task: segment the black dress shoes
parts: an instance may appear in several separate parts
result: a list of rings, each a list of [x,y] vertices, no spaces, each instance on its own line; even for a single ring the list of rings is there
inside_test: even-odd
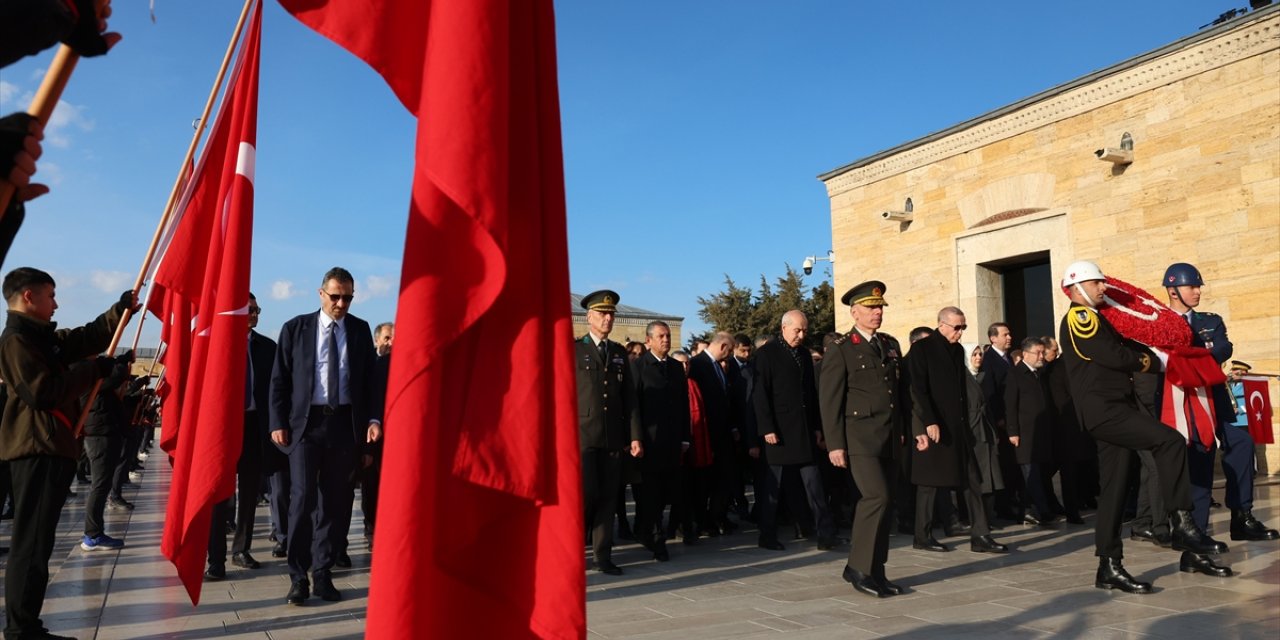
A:
[[[1229,577],[1233,575],[1233,571],[1229,567],[1216,564],[1210,556],[1202,555],[1197,555],[1188,551],[1183,553],[1180,560],[1179,569],[1181,572],[1192,573],[1201,573],[1209,576],[1218,577]]]
[[[956,525],[944,526],[943,531],[945,537],[967,536],[971,534],[971,527],[963,524],[954,524]]]
[[[655,560],[662,562],[670,561],[669,553],[665,545],[666,544],[660,544],[653,552]]]
[[[238,552],[233,554],[232,559],[232,563],[237,566],[250,569],[258,569],[262,565],[247,552]]]
[[[824,551],[833,550],[842,545],[848,542],[846,539],[835,536],[823,538],[819,537],[817,544],[817,548]]]
[[[951,549],[931,537],[926,540],[922,541],[917,540],[913,541],[913,548],[919,550],[924,550],[934,552],[949,552]]]
[[[294,580],[286,597],[286,604],[301,605],[310,596],[309,583],[306,579]]]
[[[1034,526],[1038,526],[1042,524],[1042,521],[1034,515],[1029,513],[1022,515],[1021,522],[1024,524]]]
[[[279,558],[283,558],[287,556],[287,549],[284,543],[277,542],[274,546],[271,552],[272,557]]]
[[[334,602],[340,601],[342,597],[340,593],[334,585],[329,576],[315,578],[315,595],[325,601]]]
[[[973,552],[984,553],[1001,554],[1008,553],[1009,549],[1006,545],[998,543],[989,535],[975,536],[971,538],[970,550]]]
[[[1152,584],[1138,581],[1123,568],[1120,558],[1102,557],[1100,561],[1095,580],[1095,587],[1108,590],[1117,589],[1128,593],[1147,594],[1152,592]]]
[[[344,551],[339,553],[334,564],[340,568],[352,568],[352,562],[350,557],[347,552]],[[317,584],[317,590],[319,588]]]
[[[890,581],[884,575],[877,575],[872,577],[879,585],[882,591],[891,596],[900,595],[906,591],[903,588]]]
[[[842,575],[843,579],[852,584],[855,590],[868,595],[879,598],[887,597],[890,593],[884,589],[876,579],[846,565]]]
[[[1141,528],[1135,528],[1131,529],[1130,540],[1147,541],[1162,547],[1167,547],[1171,546],[1170,536],[1167,532],[1161,531],[1157,531],[1150,527],[1145,527]]]
[[[1070,524],[1077,525],[1083,525],[1084,521],[1079,514],[1068,514],[1065,518],[1066,522]]]
[[[204,573],[205,580],[216,581],[223,580],[226,576],[225,567],[224,565],[210,565]]]
[[[596,565],[596,569],[600,572],[605,574],[617,576],[618,575],[622,575],[623,572],[621,568],[611,562],[598,562]]]
[[[1253,516],[1250,510],[1233,510],[1230,528],[1230,539],[1240,541],[1252,541],[1275,540],[1280,538],[1280,532],[1274,529],[1269,529]]]
[[[758,546],[763,549],[778,551],[785,550],[785,546],[775,539],[763,539],[763,538],[758,541]]]

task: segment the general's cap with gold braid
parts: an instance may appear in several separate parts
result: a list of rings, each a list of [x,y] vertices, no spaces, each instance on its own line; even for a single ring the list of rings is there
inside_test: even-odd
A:
[[[1247,363],[1242,361],[1236,360],[1232,360],[1230,368],[1233,371],[1239,370],[1240,371],[1246,372],[1250,371],[1252,367]]]
[[[620,297],[617,293],[611,290],[600,290],[585,295],[581,300],[581,306],[585,309],[600,312],[615,313]]]
[[[883,296],[886,289],[885,283],[878,281],[868,281],[857,285],[848,290],[841,298],[842,304],[847,305],[860,304],[864,306],[887,306]]]

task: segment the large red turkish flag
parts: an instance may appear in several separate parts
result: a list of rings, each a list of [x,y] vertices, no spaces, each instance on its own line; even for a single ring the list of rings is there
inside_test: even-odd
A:
[[[250,22],[223,103],[193,181],[192,192],[156,277],[157,288],[184,297],[197,313],[184,327],[179,312],[168,315],[174,324],[166,329],[169,337],[177,343],[186,338],[190,347],[189,359],[170,394],[181,394],[176,416],[165,411],[164,420],[172,446],[173,470],[161,550],[173,563],[194,604],[198,604],[209,537],[212,505],[233,495],[236,463],[241,452],[246,403],[244,394],[227,391],[244,389],[247,364],[249,274],[252,238],[261,7],[259,3]],[[176,419],[179,423],[170,430],[169,421]],[[173,363],[167,363],[167,378]]]
[[[281,0],[286,10],[375,67],[418,121],[415,168],[385,420],[386,447],[367,629],[368,637],[572,638],[585,636],[583,526],[567,258],[567,248],[553,12],[550,0]]]

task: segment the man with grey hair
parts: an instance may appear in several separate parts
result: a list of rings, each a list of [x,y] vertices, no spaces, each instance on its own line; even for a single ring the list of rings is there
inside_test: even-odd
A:
[[[741,434],[733,425],[738,424],[741,407],[735,406],[733,385],[737,383],[739,376],[736,365],[730,359],[736,341],[732,334],[721,331],[712,336],[706,348],[690,360],[690,376],[697,385],[703,400],[708,433],[714,457],[710,494],[705,509],[700,496],[694,517],[699,517],[699,533],[711,536],[732,532],[737,527],[726,517],[737,470],[734,457],[734,444],[741,439]]]
[[[803,513],[795,482],[797,474],[814,518],[813,525],[818,535],[818,549],[828,550],[839,545],[834,520],[829,511],[819,470],[815,463],[818,449],[826,450],[819,411],[813,361],[804,342],[808,329],[807,317],[800,310],[790,310],[781,317],[781,337],[764,345],[755,355],[756,385],[753,400],[757,430],[762,434],[764,467],[759,475],[757,499],[761,505],[759,547],[772,550],[785,549],[777,537],[776,515],[780,490],[785,490],[792,513]],[[753,440],[748,445],[753,448],[761,445]]]
[[[969,425],[967,393],[968,387],[964,350],[959,343],[967,326],[964,313],[957,307],[949,306],[938,311],[938,328],[914,344],[908,360],[911,402],[911,430],[915,441],[911,469],[912,481],[917,487],[914,549],[943,552],[951,550],[933,538],[934,508],[938,489],[962,488],[972,523],[970,550],[982,553],[1005,553],[1009,549],[991,539],[986,506],[982,498],[981,479],[973,454],[973,440]]]
[[[1048,503],[1042,469],[1053,461],[1052,404],[1047,378],[1041,374],[1045,346],[1039,337],[1028,337],[1022,341],[1023,360],[1010,372],[1004,396],[1006,421],[1009,442],[1015,447],[1017,461],[1023,476],[1027,496],[1035,512],[1024,515],[1024,523],[1032,525],[1049,525],[1058,519]]]
[[[647,352],[634,359],[630,365],[634,382],[645,456],[637,460],[641,481],[632,485],[636,495],[636,539],[660,561],[668,561],[669,555],[660,532],[664,505],[675,500],[680,490],[680,471],[681,457],[690,445],[690,411],[687,382],[682,363],[669,358],[671,343],[669,326],[663,321],[652,321],[646,328]]]

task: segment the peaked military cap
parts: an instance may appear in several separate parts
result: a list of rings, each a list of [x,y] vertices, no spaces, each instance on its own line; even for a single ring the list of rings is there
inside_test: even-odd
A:
[[[860,304],[866,306],[888,306],[883,297],[886,287],[883,282],[873,280],[861,283],[848,290],[841,298],[842,304],[847,305]]]
[[[582,297],[581,301],[581,305],[583,309],[611,313],[616,312],[616,306],[620,298],[616,292],[607,289],[593,292]]]
[[[1232,360],[1230,370],[1239,370],[1247,372],[1251,370],[1251,365],[1245,362],[1237,360]]]

